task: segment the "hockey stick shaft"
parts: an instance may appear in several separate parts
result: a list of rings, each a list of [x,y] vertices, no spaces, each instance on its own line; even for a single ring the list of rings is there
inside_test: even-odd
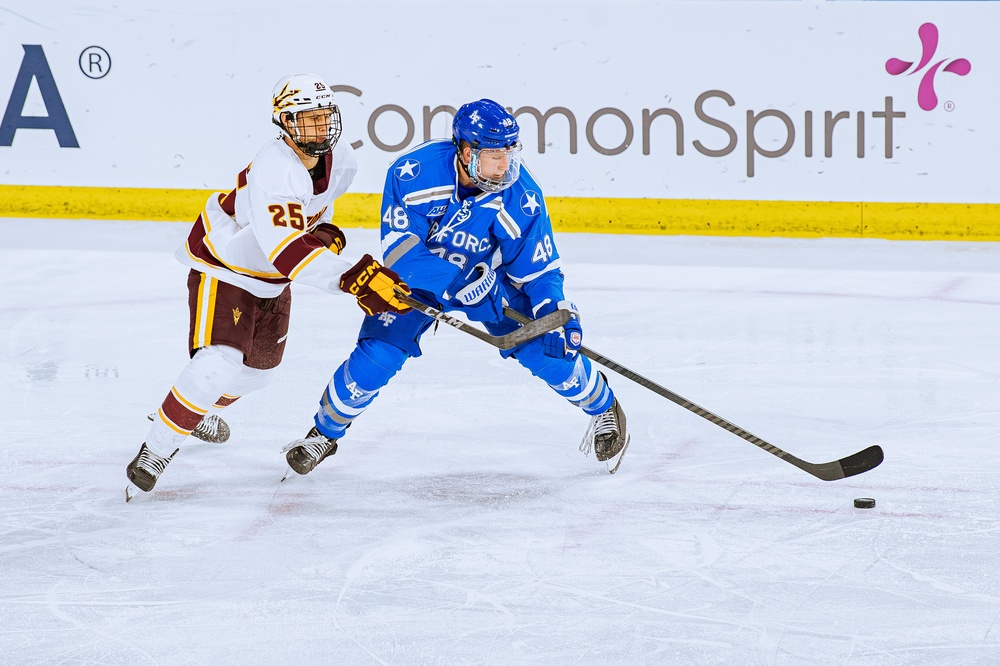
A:
[[[527,319],[519,329],[502,336],[494,336],[480,329],[427,304],[413,298],[398,290],[395,295],[402,302],[432,318],[476,337],[502,350],[510,349],[564,325],[569,319],[571,315],[568,311],[557,311],[537,320]]]
[[[882,449],[876,445],[841,459],[825,463],[812,463],[802,460],[740,427],[618,363],[584,346],[580,348],[580,353],[607,368],[623,376],[760,448],[822,480],[836,480],[865,472],[880,464],[884,456]],[[520,313],[505,307],[505,315],[523,324],[528,318]]]

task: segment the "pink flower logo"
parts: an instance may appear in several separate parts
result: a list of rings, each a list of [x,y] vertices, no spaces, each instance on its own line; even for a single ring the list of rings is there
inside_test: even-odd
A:
[[[922,54],[919,62],[914,68],[914,62],[893,58],[886,61],[885,68],[890,75],[911,75],[923,70],[934,57],[939,41],[939,32],[937,26],[928,22],[920,26],[918,33],[922,47]],[[930,66],[924,73],[918,88],[918,103],[921,109],[928,111],[937,107],[938,98],[934,88],[934,77],[943,64],[943,71],[963,76],[967,75],[971,70],[971,63],[966,58],[959,58],[951,60],[945,58]]]

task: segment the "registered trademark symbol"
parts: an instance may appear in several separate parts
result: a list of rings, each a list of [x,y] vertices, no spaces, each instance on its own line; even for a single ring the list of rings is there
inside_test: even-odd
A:
[[[99,79],[105,77],[110,72],[111,66],[111,58],[107,51],[101,47],[97,46],[89,46],[80,53],[79,60],[79,66],[83,74],[89,78],[94,79]]]
[[[952,101],[946,101],[943,106],[944,110],[948,112],[950,112],[954,111],[955,107],[955,103]]]

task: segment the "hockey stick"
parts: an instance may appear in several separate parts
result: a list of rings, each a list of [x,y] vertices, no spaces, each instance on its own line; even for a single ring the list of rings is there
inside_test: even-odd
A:
[[[884,455],[880,446],[874,445],[863,450],[835,461],[823,463],[811,463],[798,458],[688,400],[608,358],[586,347],[581,347],[580,352],[594,361],[623,376],[770,453],[819,479],[827,481],[837,480],[866,472],[876,467],[883,461]],[[504,314],[514,320],[523,323],[531,320],[515,310],[504,308]]]
[[[494,336],[480,329],[396,290],[396,296],[402,302],[432,318],[470,334],[502,350],[510,349],[564,325],[569,319],[570,315],[569,311],[559,310],[537,320],[525,319],[521,328],[502,336]]]

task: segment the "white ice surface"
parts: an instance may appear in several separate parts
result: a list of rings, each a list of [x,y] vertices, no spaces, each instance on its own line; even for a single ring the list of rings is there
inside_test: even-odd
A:
[[[822,463],[880,443],[886,463],[863,476],[824,483],[621,377],[608,375],[627,412],[633,442],[616,476],[576,450],[587,420],[524,370],[475,339],[443,326],[352,428],[337,454],[311,474],[280,484],[283,444],[304,434],[329,375],[352,348],[361,313],[350,299],[297,288],[285,362],[274,384],[226,411],[234,435],[227,445],[193,444],[178,454],[153,493],[124,504],[125,466],[138,448],[154,411],[186,360],[186,271],[170,256],[189,228],[186,224],[0,219],[0,425],[0,663],[23,664],[909,664],[1000,664],[1000,350],[1000,247],[996,244],[560,235],[569,293],[583,311],[587,345],[804,459]],[[348,229],[349,251],[378,251],[375,231]],[[851,507],[860,495],[877,498],[873,511]]]

